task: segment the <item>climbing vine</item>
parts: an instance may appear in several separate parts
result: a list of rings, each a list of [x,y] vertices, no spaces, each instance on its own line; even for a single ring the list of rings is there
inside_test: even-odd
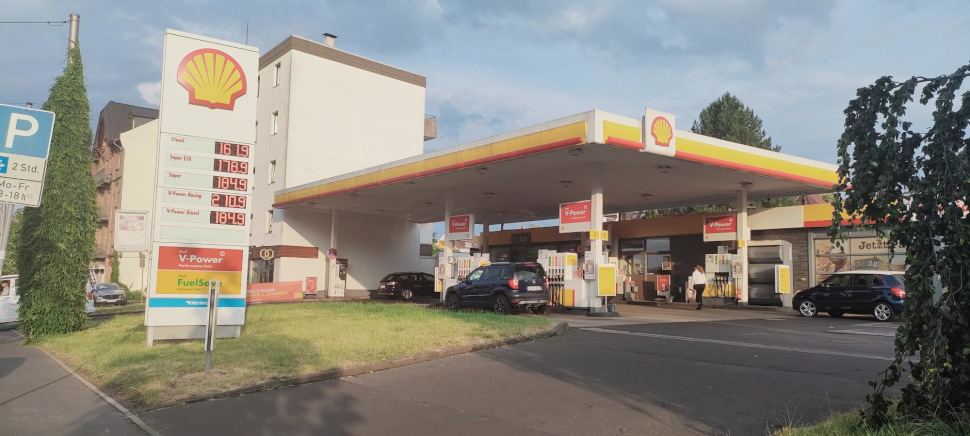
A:
[[[966,208],[970,186],[970,145],[966,131],[970,117],[970,92],[962,87],[970,71],[970,65],[964,65],[951,74],[937,77],[913,77],[900,83],[887,76],[860,90],[845,111],[845,129],[838,144],[839,172],[842,181],[832,202],[836,208],[829,236],[838,241],[847,226],[840,211],[863,220],[885,239],[896,253],[904,252],[906,261],[905,279],[906,295],[902,324],[895,337],[895,359],[878,380],[869,383],[874,389],[862,414],[869,425],[880,426],[889,420],[892,401],[886,391],[907,377],[896,411],[912,418],[937,418],[956,424],[970,407],[970,255],[970,236]],[[907,113],[908,109],[920,114],[915,97],[921,106],[932,107],[932,119],[927,123]]]

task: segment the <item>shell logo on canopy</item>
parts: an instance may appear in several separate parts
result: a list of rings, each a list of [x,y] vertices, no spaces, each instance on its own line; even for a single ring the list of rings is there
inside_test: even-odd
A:
[[[204,48],[192,52],[185,56],[179,66],[177,73],[177,79],[180,85],[189,92],[189,103],[214,109],[220,109],[233,110],[236,100],[247,92],[247,80],[242,68],[236,60],[224,52],[216,49]]]
[[[666,147],[670,145],[670,141],[673,136],[673,130],[669,121],[664,117],[657,117],[652,122],[650,130],[655,143],[657,145]]]

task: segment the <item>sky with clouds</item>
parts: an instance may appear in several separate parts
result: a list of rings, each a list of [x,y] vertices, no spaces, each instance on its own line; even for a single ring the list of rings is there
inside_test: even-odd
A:
[[[428,149],[438,149],[593,109],[639,118],[647,106],[677,115],[682,129],[690,125],[701,109],[726,91],[735,94],[764,120],[764,128],[783,152],[835,163],[835,143],[842,130],[843,111],[856,90],[882,76],[943,75],[970,61],[970,2],[963,0],[612,0],[586,1],[555,0],[448,0],[238,1],[0,0],[0,21],[62,21],[73,11],[81,15],[80,38],[93,120],[109,100],[157,108],[163,31],[171,28],[244,43],[249,22],[248,42],[266,52],[291,34],[319,40],[325,31],[338,35],[337,48],[427,76],[426,113],[438,116],[440,138],[426,143]],[[37,24],[0,24],[3,66],[0,70],[0,102],[18,104],[31,101],[40,106],[64,64],[68,28]]]

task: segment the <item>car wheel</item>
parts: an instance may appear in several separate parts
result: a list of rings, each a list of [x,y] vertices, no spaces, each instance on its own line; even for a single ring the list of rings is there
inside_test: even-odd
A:
[[[510,314],[510,308],[507,299],[506,295],[498,294],[493,299],[493,312],[500,315],[506,315]]]
[[[547,305],[543,304],[534,308],[534,313],[539,315],[543,315],[547,313],[547,309],[548,309]]]
[[[411,300],[414,296],[412,291],[409,289],[405,289],[401,291],[401,295],[402,299],[407,300]]]
[[[839,311],[831,311],[827,312],[830,317],[835,318],[839,318],[843,316],[843,312]]]
[[[818,311],[817,307],[813,301],[809,300],[803,300],[798,306],[798,311],[801,316],[808,317],[812,317],[816,315]]]
[[[447,310],[453,311],[457,311],[460,309],[460,305],[459,300],[457,294],[451,293],[446,296],[445,306]]]
[[[873,315],[878,321],[883,322],[890,320],[892,318],[893,312],[892,307],[888,304],[884,302],[879,302],[874,306],[873,311]]]

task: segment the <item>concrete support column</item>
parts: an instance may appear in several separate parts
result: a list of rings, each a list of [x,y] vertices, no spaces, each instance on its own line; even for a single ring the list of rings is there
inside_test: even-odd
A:
[[[483,227],[483,230],[481,234],[481,253],[489,253],[489,248],[490,224],[488,219],[483,218],[481,223]]]
[[[601,231],[603,226],[603,190],[600,182],[597,180],[592,183],[591,192],[591,230],[596,231]],[[598,238],[590,241],[591,250],[594,254],[593,258],[594,262],[597,267],[606,261],[603,257],[603,243],[602,239]],[[590,310],[592,312],[605,312],[607,309],[602,303],[595,290],[588,295]]]
[[[750,241],[750,230],[748,226],[747,205],[747,191],[742,189],[738,191],[737,204],[737,229],[738,253],[742,260],[742,272],[738,291],[741,296],[738,302],[742,305],[747,305],[749,297],[748,274],[748,245]]]
[[[327,271],[326,276],[327,296],[329,297],[333,295],[334,287],[333,279],[334,273],[333,271],[336,260],[330,260],[328,256],[327,261]],[[331,209],[331,216],[330,243],[330,248],[337,249],[336,238],[336,229],[338,217],[338,211],[335,209]]]
[[[445,237],[444,251],[445,263],[444,267],[445,273],[445,287],[440,294],[440,300],[444,302],[448,280],[453,278],[454,274],[453,270],[454,266],[447,262],[453,255],[453,241],[449,238],[447,238],[448,230],[453,208],[454,196],[453,191],[446,191],[445,195],[444,212],[444,225],[443,237]]]

